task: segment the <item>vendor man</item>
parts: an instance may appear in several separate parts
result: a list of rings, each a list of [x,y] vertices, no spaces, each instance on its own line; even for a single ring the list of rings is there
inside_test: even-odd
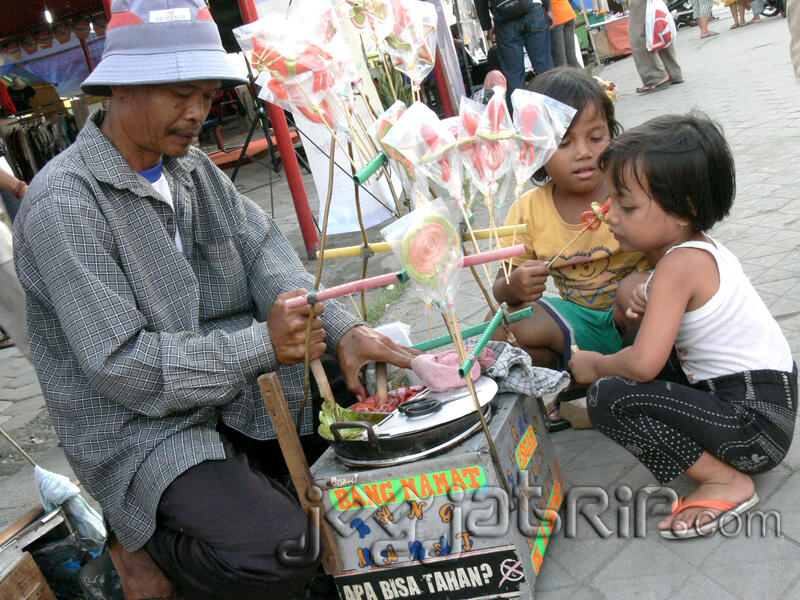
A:
[[[223,50],[216,26],[203,0],[114,0],[102,60],[81,87],[89,95],[111,95],[109,110],[93,114],[72,146],[48,163],[32,183],[15,224],[16,269],[27,297],[27,318],[33,356],[52,421],[76,475],[98,501],[117,540],[100,558],[90,598],[120,598],[118,572],[127,600],[179,596],[190,599],[292,598],[317,566],[313,561],[298,565],[281,559],[279,550],[306,532],[306,519],[295,497],[249,466],[248,456],[218,431],[228,429],[255,440],[275,437],[255,380],[261,373],[277,371],[290,406],[297,412],[302,393],[305,330],[310,308],[288,310],[284,300],[314,286],[285,237],[262,210],[238,192],[230,180],[193,144],[220,84],[242,81]],[[357,374],[364,364],[378,359],[408,368],[412,352],[368,328],[333,301],[318,307],[311,339],[311,359],[334,350],[350,390],[365,395]],[[306,408],[303,433],[311,430],[311,407]]]

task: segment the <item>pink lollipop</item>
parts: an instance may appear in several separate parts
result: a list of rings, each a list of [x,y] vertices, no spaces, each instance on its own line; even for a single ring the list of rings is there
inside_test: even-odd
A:
[[[441,149],[441,156],[437,161],[441,167],[442,171],[442,179],[445,183],[450,181],[452,172],[448,157],[444,153],[446,149],[445,145],[438,133],[431,125],[424,123],[421,128],[421,134],[423,139],[433,154],[436,154]]]
[[[519,118],[521,123],[523,147],[520,153],[519,159],[523,164],[528,165],[532,164],[535,158],[535,148],[532,141],[534,129],[539,119],[539,110],[537,106],[532,104],[527,104],[520,109]]]

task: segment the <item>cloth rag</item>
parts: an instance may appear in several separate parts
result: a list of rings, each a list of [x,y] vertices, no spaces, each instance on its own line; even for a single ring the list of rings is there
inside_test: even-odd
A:
[[[496,362],[483,373],[496,381],[498,385],[498,393],[513,392],[525,395],[539,397],[556,392],[560,392],[568,386],[571,378],[568,372],[533,366],[530,356],[523,350],[505,342],[491,341],[487,345],[494,353]]]

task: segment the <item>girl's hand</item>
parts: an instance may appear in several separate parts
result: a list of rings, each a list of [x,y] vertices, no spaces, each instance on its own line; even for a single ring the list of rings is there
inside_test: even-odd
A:
[[[596,364],[598,359],[604,357],[601,353],[590,351],[578,351],[573,353],[569,363],[569,367],[576,382],[583,384],[590,384],[597,380],[599,376],[596,370]]]
[[[549,270],[545,261],[527,260],[512,271],[509,279],[512,292],[520,302],[533,302],[541,298],[545,290],[547,278],[549,274]]]
[[[640,320],[644,315],[647,303],[646,288],[646,283],[640,283],[632,291],[630,296],[629,305],[625,313],[626,317],[632,320]]]

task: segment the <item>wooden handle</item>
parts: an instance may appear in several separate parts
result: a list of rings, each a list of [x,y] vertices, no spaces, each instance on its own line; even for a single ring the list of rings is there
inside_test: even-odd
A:
[[[317,359],[310,362],[310,368],[318,387],[321,397],[325,400],[333,401],[335,400],[326,374],[322,365],[319,359]]]
[[[380,403],[384,403],[388,401],[388,383],[387,366],[385,362],[376,362],[376,388],[377,386],[376,396]]]
[[[283,455],[302,506],[312,523],[319,528],[322,555],[321,560],[326,573],[331,575],[343,571],[343,562],[336,543],[334,533],[324,518],[324,508],[318,490],[314,491],[314,482],[290,412],[278,379],[275,372],[259,376],[258,381],[262,395],[267,408]],[[312,361],[318,364],[324,379],[324,372],[319,361]],[[324,381],[329,393],[330,389],[325,377]]]

